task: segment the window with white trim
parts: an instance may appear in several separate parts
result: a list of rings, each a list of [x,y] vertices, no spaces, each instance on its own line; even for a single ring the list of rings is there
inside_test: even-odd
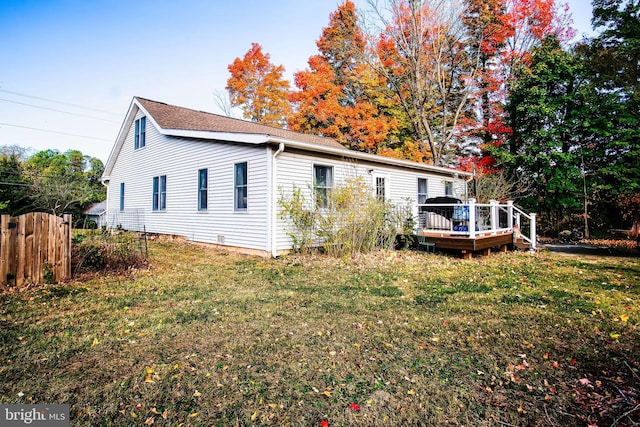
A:
[[[428,198],[428,182],[426,178],[418,178],[418,182],[417,195],[418,204],[424,204]]]
[[[146,117],[144,116],[135,121],[134,149],[139,149],[145,147],[146,143]]]
[[[386,198],[386,178],[383,176],[376,176],[375,179],[375,184],[376,198],[381,201],[384,202]]]
[[[206,211],[208,208],[208,169],[200,169],[198,172],[198,210],[202,211]]]
[[[445,181],[445,196],[453,196],[453,182],[451,181]]]
[[[328,208],[331,194],[331,190],[333,186],[333,166],[314,165],[314,189],[316,197],[316,203],[319,208]]]
[[[248,179],[247,162],[234,164],[234,209],[237,211],[246,211],[248,204]]]
[[[166,175],[161,176],[155,177],[153,179],[153,187],[152,210],[155,211],[166,211]]]
[[[125,183],[120,183],[120,192],[119,209],[120,211],[124,211],[125,207]]]

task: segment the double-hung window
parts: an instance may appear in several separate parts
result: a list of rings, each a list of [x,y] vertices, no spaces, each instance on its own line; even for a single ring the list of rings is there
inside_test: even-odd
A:
[[[314,165],[314,189],[316,197],[316,203],[319,208],[328,208],[330,201],[331,191],[333,184],[333,166]]]
[[[125,183],[120,183],[120,192],[119,209],[120,211],[124,211],[125,209]]]
[[[247,162],[242,162],[234,165],[234,209],[237,211],[243,211],[247,210],[248,183],[247,176]]]
[[[418,185],[417,194],[418,204],[425,204],[428,197],[428,190],[427,179],[425,178],[418,178]]]
[[[135,121],[134,149],[139,149],[145,147],[146,143],[146,117],[143,116]]]
[[[208,169],[200,169],[198,172],[198,210],[203,211],[208,210]]]
[[[166,174],[161,176],[155,177],[153,179],[153,187],[152,210],[155,211],[162,211],[166,210]]]
[[[381,176],[376,176],[375,179],[375,184],[376,198],[382,202],[384,202],[386,198],[386,181],[385,177]]]
[[[445,196],[453,196],[453,182],[451,181],[445,181]]]

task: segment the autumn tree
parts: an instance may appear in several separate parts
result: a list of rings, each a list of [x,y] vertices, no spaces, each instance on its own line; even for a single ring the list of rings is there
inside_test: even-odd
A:
[[[380,94],[384,89],[384,83],[363,60],[365,41],[357,21],[357,17],[354,4],[347,0],[330,15],[330,21],[317,43],[319,54],[311,57],[308,62],[309,68],[294,75],[296,90],[289,97],[295,108],[288,120],[290,129],[310,133],[319,133],[335,139],[350,148],[365,152],[380,153],[395,127],[395,121],[385,113],[385,103],[380,101]]]
[[[540,45],[543,38],[553,34],[563,43],[573,38],[574,32],[570,24],[570,16],[566,7],[560,8],[554,1],[530,0],[464,0],[465,7],[463,17],[464,23],[471,37],[480,42],[469,45],[477,50],[479,58],[479,68],[476,79],[477,90],[472,99],[476,112],[475,123],[468,123],[468,137],[476,138],[480,148],[485,149],[489,145],[504,144],[512,132],[506,121],[504,108],[508,94],[514,79],[514,69],[529,65],[532,48]],[[491,169],[495,160],[484,150],[484,156],[473,160],[472,167],[482,170]]]
[[[238,106],[242,108],[244,117],[258,123],[282,127],[286,116],[291,112],[287,99],[289,88],[289,82],[283,78],[284,69],[283,65],[275,66],[270,61],[270,55],[262,53],[262,47],[257,43],[253,43],[243,58],[237,58],[228,67],[231,76],[228,80],[226,88],[229,92],[232,107]]]
[[[469,38],[462,24],[461,11],[454,3],[443,0],[387,0],[387,9],[382,8],[374,1],[368,1],[370,9],[366,16],[371,49],[368,56],[370,63],[379,75],[384,78],[393,95],[393,101],[399,105],[406,116],[410,132],[408,139],[416,144],[421,155],[421,159],[441,166],[450,162],[450,151],[454,146],[463,117],[470,112],[468,99],[474,88],[473,82],[478,68],[478,58],[467,45],[476,42]]]

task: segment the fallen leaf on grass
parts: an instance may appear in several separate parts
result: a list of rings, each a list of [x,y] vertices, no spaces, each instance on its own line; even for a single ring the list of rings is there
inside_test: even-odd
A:
[[[153,417],[149,417],[144,423],[146,425],[150,425],[154,424],[154,419]]]
[[[625,314],[621,315],[620,314],[620,319],[621,321],[626,323],[627,321],[628,323],[629,317],[629,316]]]
[[[320,427],[329,427],[329,424],[327,420],[324,419],[320,421]]]
[[[353,410],[356,411],[360,411],[360,406],[356,403],[352,403],[348,406]]]
[[[528,411],[524,410],[522,404],[521,404],[518,409],[518,413],[521,415],[525,415],[527,412]]]

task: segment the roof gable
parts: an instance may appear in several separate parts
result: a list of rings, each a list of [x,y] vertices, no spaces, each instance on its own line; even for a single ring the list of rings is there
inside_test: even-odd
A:
[[[200,131],[219,132],[245,134],[268,135],[340,148],[344,148],[341,144],[332,139],[315,135],[305,134],[274,127],[247,121],[171,105],[137,97],[135,98],[152,117],[159,126],[164,129],[170,129]]]

